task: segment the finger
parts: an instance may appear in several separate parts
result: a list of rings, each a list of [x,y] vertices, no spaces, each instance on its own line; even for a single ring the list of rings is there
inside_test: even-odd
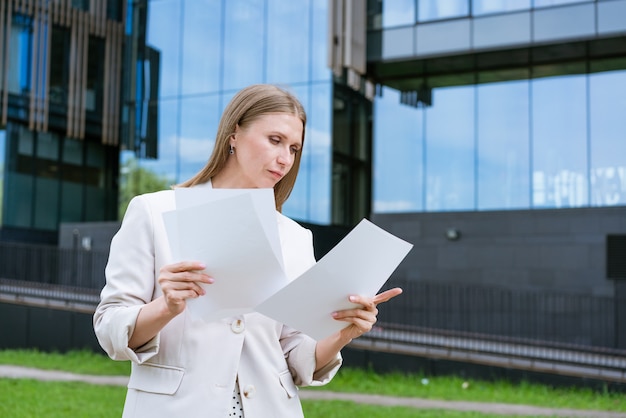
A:
[[[166,272],[162,271],[158,281],[166,280],[170,281],[193,282],[197,282],[209,284],[213,283],[213,278],[208,275],[209,274],[193,271],[185,271],[174,273],[168,271]]]
[[[190,290],[195,292],[199,295],[204,295],[206,292],[202,286],[198,282],[192,281],[168,281],[160,284],[164,293],[185,291]]]
[[[349,297],[349,301],[356,304],[361,305],[365,309],[369,310],[373,310],[376,306],[372,298],[366,297],[359,295],[352,295]]]
[[[162,269],[168,271],[175,273],[179,272],[192,271],[200,271],[204,270],[207,266],[203,263],[198,261],[184,261],[164,266]]]
[[[380,304],[386,302],[395,297],[401,294],[404,291],[400,288],[395,288],[388,290],[377,295],[373,298],[374,303],[376,304]]]
[[[362,309],[350,309],[338,311],[333,313],[332,315],[334,319],[343,321],[348,322],[352,322],[355,320],[363,320],[368,322],[375,323],[378,311],[375,307],[373,311]]]

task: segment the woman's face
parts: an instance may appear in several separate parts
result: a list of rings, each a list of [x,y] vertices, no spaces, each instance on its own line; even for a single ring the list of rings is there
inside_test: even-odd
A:
[[[231,187],[246,188],[271,188],[289,172],[294,164],[296,154],[301,151],[302,144],[303,124],[300,118],[292,114],[282,113],[264,115],[254,120],[244,128],[237,126],[234,136],[230,139],[230,143],[235,149],[235,153],[228,158],[234,159],[229,180]]]

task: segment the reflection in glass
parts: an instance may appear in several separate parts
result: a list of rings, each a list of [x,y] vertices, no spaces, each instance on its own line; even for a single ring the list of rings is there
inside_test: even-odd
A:
[[[478,103],[477,116],[477,165],[478,169],[477,190],[478,210],[486,210],[523,208],[529,207],[529,110],[528,103],[530,82],[526,81],[486,84],[477,86]]]
[[[310,63],[312,82],[319,81],[329,81],[331,78],[331,72],[327,65],[327,46],[328,16],[327,6],[329,2],[317,1],[311,1],[311,8],[312,18],[311,41],[312,58]]]
[[[586,75],[532,80],[532,115],[533,167],[532,206],[538,208],[547,207],[551,208],[574,207],[588,205],[587,174],[587,144]]]
[[[401,212],[422,211],[424,207],[423,197],[424,193],[423,186],[424,169],[423,152],[424,141],[423,136],[424,127],[423,118],[424,111],[400,103],[399,92],[388,88],[384,88],[382,97],[377,97],[374,106],[374,130],[373,148],[374,152],[373,195],[373,208],[375,212]]]
[[[180,63],[180,55],[184,49],[180,44],[181,29],[180,25],[181,19],[181,2],[177,0],[166,0],[162,1],[151,1],[148,9],[146,43],[160,53],[160,86],[159,97],[169,97],[177,95],[179,92],[180,81],[181,75],[179,71]]]
[[[534,6],[535,7],[545,7],[561,5],[565,4],[578,3],[585,2],[589,2],[592,0],[533,0]]]
[[[386,0],[381,3],[383,4],[382,21],[383,28],[405,25],[411,25],[415,23],[415,0]]]
[[[69,28],[65,28],[54,26],[52,30],[50,52],[50,62],[55,64],[50,66],[49,83],[49,101],[62,105],[66,105],[69,85],[69,61],[71,48],[70,47],[70,32]]]
[[[311,157],[310,131],[307,129],[305,133],[303,152],[302,150],[300,167],[294,188],[283,209],[283,213],[292,218],[304,220],[309,218],[309,199],[311,183],[310,171]],[[304,107],[308,118],[309,114],[308,106],[309,102],[309,90],[307,86],[289,89],[300,101]],[[307,126],[311,122],[307,117]]]
[[[31,88],[32,55],[33,39],[33,22],[31,17],[19,14],[14,14],[11,23],[9,41],[8,74],[7,72],[8,91],[12,93],[19,94],[29,92]]]
[[[268,10],[267,27],[267,83],[294,83],[306,81],[309,73],[309,35],[310,31],[309,24],[309,9],[308,2],[302,2],[278,0],[269,0],[267,6]]]
[[[421,22],[425,21],[442,19],[465,16],[469,15],[469,2],[466,0],[420,0],[418,3],[418,20]]]
[[[179,181],[184,181],[195,175],[201,168],[205,166],[213,149],[219,116],[218,108],[219,102],[219,95],[212,96],[192,97],[181,99],[180,126],[180,133],[176,152],[179,157],[180,171],[177,176]]]
[[[214,92],[219,90],[221,64],[222,42],[221,15],[222,16],[221,6],[223,2],[219,0],[196,0],[184,2],[184,24],[181,29],[185,45],[182,51],[181,81],[183,94],[191,94],[205,92]]]
[[[180,100],[161,100],[158,105],[162,115],[159,121],[159,137],[158,150],[159,160],[142,159],[138,160],[140,166],[152,171],[160,176],[171,178],[177,183],[187,179],[180,178],[180,164],[179,147],[180,137],[179,133],[180,115]]]
[[[530,9],[531,5],[531,0],[472,0],[472,15],[478,15],[518,11],[519,10]]]
[[[248,85],[263,82],[265,78],[264,33],[266,29],[264,14],[264,0],[231,0],[225,3],[224,42],[223,56],[224,74],[223,88],[227,90],[232,89],[240,89]]]
[[[4,191],[5,166],[5,158],[6,136],[6,130],[0,128],[0,227],[3,223],[3,219],[2,215],[4,204],[4,199],[3,195]]]
[[[590,111],[591,157],[590,181],[591,185],[591,206],[600,206],[626,205],[626,117],[626,71],[613,71],[615,72],[599,73],[589,75],[590,90],[589,107]]]
[[[474,126],[475,122],[474,115],[474,86],[433,89],[433,107],[427,108],[425,117],[426,129],[426,211],[470,210],[475,208],[475,201]]]

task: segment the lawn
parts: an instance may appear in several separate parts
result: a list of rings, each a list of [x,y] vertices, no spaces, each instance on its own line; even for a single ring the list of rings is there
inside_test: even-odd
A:
[[[554,408],[585,409],[626,412],[626,402],[623,394],[572,388],[556,388],[528,383],[514,384],[504,381],[498,382],[466,381],[458,377],[431,377],[420,374],[377,374],[371,371],[343,368],[330,384],[321,388],[308,388],[303,390],[326,390],[340,392],[364,393],[446,400],[524,404]],[[125,387],[100,386],[71,382],[42,382],[25,379],[18,380],[0,379],[0,416],[20,418],[44,416],[54,418],[79,416],[100,417],[120,417],[125,394]],[[6,364],[100,375],[129,375],[129,362],[114,362],[103,355],[85,351],[76,351],[64,354],[54,353],[43,353],[31,350],[0,350],[0,364]],[[452,418],[486,417],[493,418],[503,416],[468,412],[433,410],[419,410],[403,407],[387,407],[357,404],[344,401],[322,401],[304,400],[303,405],[307,418],[324,418],[355,416],[404,418],[413,416]]]

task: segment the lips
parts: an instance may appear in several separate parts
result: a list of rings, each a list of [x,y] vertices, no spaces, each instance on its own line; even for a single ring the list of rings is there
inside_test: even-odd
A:
[[[284,175],[283,173],[279,171],[269,170],[269,171],[276,179],[280,180]]]

